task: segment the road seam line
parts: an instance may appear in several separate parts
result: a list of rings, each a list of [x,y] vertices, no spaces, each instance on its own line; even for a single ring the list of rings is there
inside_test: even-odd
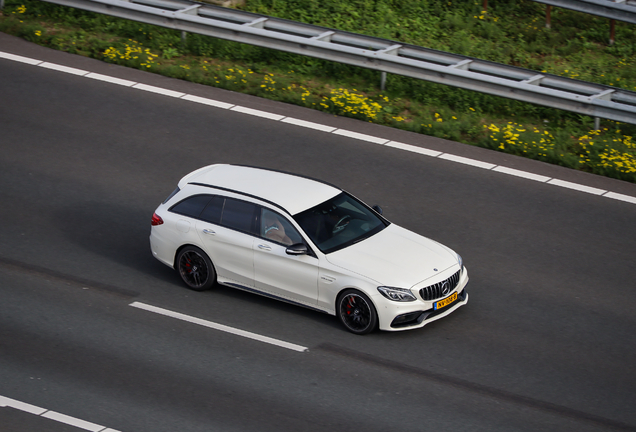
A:
[[[458,163],[544,183],[629,203],[636,204],[636,197],[617,193],[579,184],[514,169],[456,155],[398,142],[382,138],[289,117],[268,112],[240,106],[157,87],[90,72],[74,68],[8,53],[0,51],[0,58],[24,63],[85,77],[134,88],[198,103],[277,121],[369,142]]]
[[[308,348],[281,340],[239,329],[198,318],[187,315],[177,312],[139,302],[132,302],[130,306],[140,309],[177,319],[210,328],[239,336],[270,344],[298,352],[307,352]]]

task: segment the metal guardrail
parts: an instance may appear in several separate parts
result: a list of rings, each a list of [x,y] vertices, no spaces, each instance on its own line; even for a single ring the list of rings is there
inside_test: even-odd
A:
[[[44,0],[49,2],[174,29],[333,61],[452,86],[600,118],[636,124],[636,93],[610,86],[585,82],[421,47],[373,37],[352,33],[185,0]]]
[[[531,0],[536,2],[559,7],[615,20],[636,24],[636,0]]]

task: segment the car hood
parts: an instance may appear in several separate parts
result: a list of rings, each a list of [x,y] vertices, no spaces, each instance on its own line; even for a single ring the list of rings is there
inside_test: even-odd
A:
[[[374,280],[381,285],[409,288],[434,276],[453,266],[458,266],[457,255],[450,249],[436,242],[393,224],[380,232],[360,242],[327,255],[327,260],[334,265]]]

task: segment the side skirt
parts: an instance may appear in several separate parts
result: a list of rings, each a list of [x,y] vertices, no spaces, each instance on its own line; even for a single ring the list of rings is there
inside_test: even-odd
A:
[[[273,299],[297,306],[299,306],[315,311],[327,314],[331,314],[326,310],[324,310],[317,307],[308,305],[278,296],[262,291],[258,290],[254,288],[244,286],[239,284],[228,282],[223,282],[217,281],[219,284],[233,288],[239,289],[248,292],[256,294]]]

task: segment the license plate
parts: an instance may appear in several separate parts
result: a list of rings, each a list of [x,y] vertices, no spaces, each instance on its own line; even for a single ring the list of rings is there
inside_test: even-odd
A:
[[[442,308],[452,303],[456,300],[458,296],[457,291],[450,296],[444,299],[439,301],[434,304],[434,310],[437,310]]]

